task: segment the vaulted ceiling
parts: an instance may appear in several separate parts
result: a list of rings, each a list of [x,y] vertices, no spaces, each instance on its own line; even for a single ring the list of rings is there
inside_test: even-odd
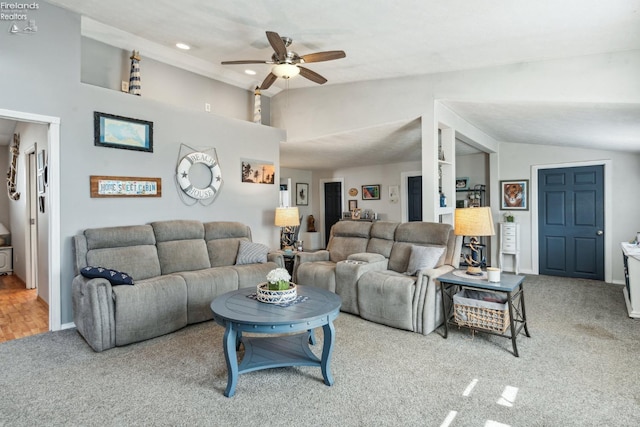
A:
[[[640,0],[473,0],[398,0],[386,2],[362,2],[338,0],[309,1],[299,0],[264,1],[244,0],[225,1],[123,0],[50,0],[55,4],[83,14],[83,35],[125,48],[125,38],[134,36],[140,49],[157,58],[174,58],[173,63],[219,80],[248,89],[258,86],[271,69],[269,64],[221,65],[221,61],[252,59],[270,59],[273,52],[265,36],[265,29],[293,38],[291,48],[301,55],[317,51],[344,50],[347,55],[345,59],[307,64],[308,68],[327,78],[327,85],[469,69],[640,49]],[[533,139],[543,143],[546,132],[540,132],[541,124],[554,133],[574,139],[586,147],[640,151],[640,104],[597,105],[554,105],[556,115],[549,105],[485,104],[451,101],[447,106],[480,129],[500,140],[515,142]],[[287,87],[291,89],[316,86],[313,82],[299,77],[285,82],[278,79],[267,94],[274,94]],[[598,145],[598,132],[614,125],[625,133],[611,143]],[[411,133],[408,122],[392,131],[408,138]],[[178,41],[192,46],[189,51],[179,51],[174,47]],[[249,68],[257,73],[253,77],[244,73]]]

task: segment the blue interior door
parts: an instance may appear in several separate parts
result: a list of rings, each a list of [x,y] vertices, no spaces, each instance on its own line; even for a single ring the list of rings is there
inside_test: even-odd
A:
[[[340,182],[328,182],[324,184],[324,194],[325,210],[324,215],[325,247],[328,244],[331,227],[340,220],[342,213],[342,187]]]
[[[408,221],[422,221],[422,176],[414,176],[408,177],[407,184],[408,194],[407,207]]]
[[[540,170],[538,174],[539,228],[539,273],[547,275],[604,280],[604,188],[603,165],[582,167],[550,169]]]

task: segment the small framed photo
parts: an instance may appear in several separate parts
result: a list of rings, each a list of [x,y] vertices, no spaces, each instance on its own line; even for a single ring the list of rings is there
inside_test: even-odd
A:
[[[44,150],[40,150],[37,155],[37,170],[39,171],[43,171],[45,166],[45,152]]]
[[[351,219],[352,213],[350,212],[343,212],[342,215],[342,219]]]
[[[40,194],[44,194],[45,192],[45,188],[44,171],[40,171],[37,175],[37,181],[38,193]]]
[[[500,193],[501,195],[500,210],[529,210],[528,198],[529,186],[529,180],[524,179],[520,180],[513,180],[509,181],[505,180],[500,181]]]
[[[94,112],[94,144],[98,146],[148,152],[153,152],[153,122],[98,112]]]
[[[296,205],[301,206],[307,206],[308,204],[308,200],[309,184],[307,183],[296,183]]]
[[[351,212],[351,219],[360,219],[361,217],[361,209],[359,208],[357,208],[352,211]]]
[[[468,190],[469,188],[469,178],[467,177],[457,177],[455,183],[456,190]]]
[[[348,201],[349,211],[352,211],[357,208],[357,200],[350,200]]]
[[[380,200],[380,185],[364,185],[360,188],[362,188],[362,200]]]

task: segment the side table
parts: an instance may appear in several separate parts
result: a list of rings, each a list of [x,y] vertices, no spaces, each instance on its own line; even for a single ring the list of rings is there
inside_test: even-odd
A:
[[[526,336],[530,337],[526,317],[523,284],[525,276],[501,273],[501,282],[488,282],[486,278],[475,278],[471,276],[465,277],[465,274],[458,271],[454,271],[441,276],[437,279],[440,283],[442,306],[444,317],[444,339],[448,338],[448,324],[470,329],[476,331],[500,336],[511,339],[514,356],[519,357],[517,348],[516,339],[521,330],[524,329]],[[509,334],[503,334],[486,329],[469,327],[465,325],[458,325],[453,319],[453,296],[461,287],[477,290],[501,293],[506,294],[510,321]]]

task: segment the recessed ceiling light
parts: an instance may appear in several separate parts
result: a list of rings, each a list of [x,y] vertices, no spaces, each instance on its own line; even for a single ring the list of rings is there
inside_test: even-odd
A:
[[[256,71],[250,69],[246,69],[244,72],[249,75],[256,75]]]
[[[190,48],[190,46],[184,43],[179,43],[181,42],[177,43],[176,42],[176,47],[183,50],[189,50]]]

